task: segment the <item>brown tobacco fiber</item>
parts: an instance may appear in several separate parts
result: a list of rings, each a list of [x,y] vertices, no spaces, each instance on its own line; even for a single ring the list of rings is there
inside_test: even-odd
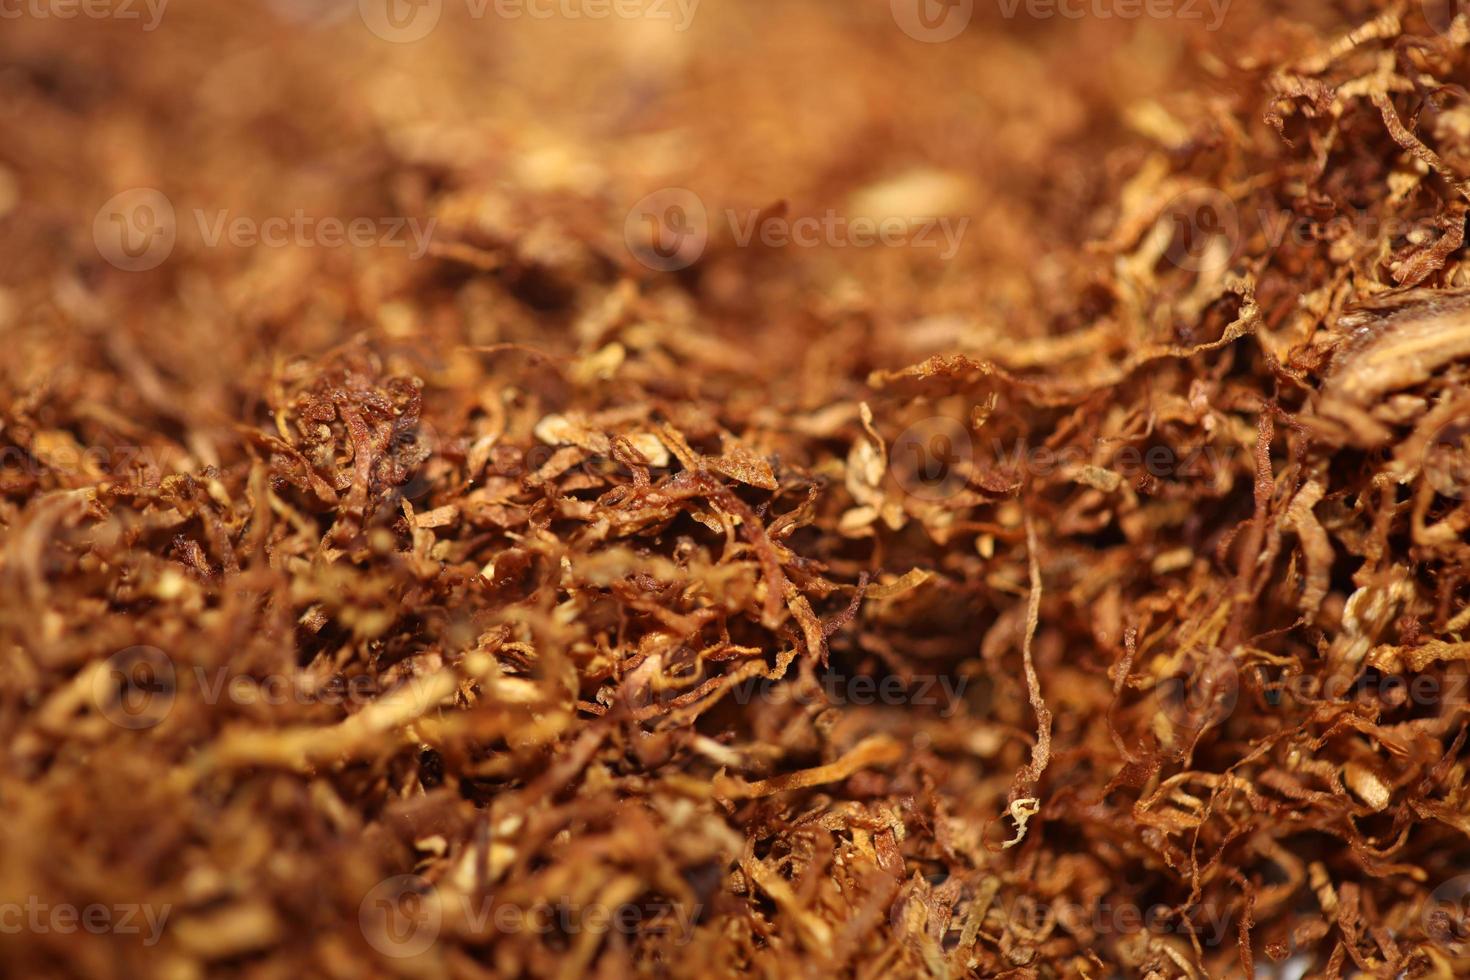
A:
[[[1008,16],[980,2],[961,36],[932,44],[904,35],[887,2],[702,3],[687,32],[652,19],[476,20],[449,2],[431,35],[399,44],[306,2],[220,2],[170,6],[155,31],[93,17],[0,20],[0,976],[108,978],[768,977],[1453,977],[1470,973],[1470,686],[1470,261],[1463,248],[1470,171],[1470,22],[1449,2],[1236,3],[1215,32],[1180,19]],[[160,209],[108,212],[111,198],[153,187],[171,206],[175,242],[157,267],[135,271],[105,240]],[[297,215],[372,220],[377,244],[330,247],[304,225],[284,244],[239,242],[233,223]],[[856,218],[944,216],[957,248],[844,242]],[[654,250],[691,215],[636,207],[658,188],[681,188],[704,208],[708,242]],[[815,248],[770,241],[780,223],[834,215]]]

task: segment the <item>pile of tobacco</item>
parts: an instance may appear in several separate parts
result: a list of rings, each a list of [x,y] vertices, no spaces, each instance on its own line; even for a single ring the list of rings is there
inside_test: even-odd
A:
[[[26,0],[0,22],[0,975],[46,978],[937,977],[1455,977],[1470,972],[1470,93],[1470,15],[1451,1],[938,3],[917,19],[910,0],[389,5],[276,0],[179,4]]]

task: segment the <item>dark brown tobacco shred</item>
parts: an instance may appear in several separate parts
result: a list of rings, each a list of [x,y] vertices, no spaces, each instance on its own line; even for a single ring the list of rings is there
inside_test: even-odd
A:
[[[1016,977],[1463,976],[1470,972],[1470,258],[1470,20],[1453,2],[1240,3],[1208,29],[1179,15],[1042,15],[1038,3],[956,5],[972,23],[946,39],[904,2],[664,5],[597,19],[434,2],[432,30],[410,36],[419,13],[274,0],[62,15],[47,1],[0,14],[0,974],[31,977],[994,976]]]

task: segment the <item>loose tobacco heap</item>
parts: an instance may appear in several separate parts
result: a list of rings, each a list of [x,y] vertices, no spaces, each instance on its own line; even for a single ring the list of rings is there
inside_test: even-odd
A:
[[[0,446],[0,964],[29,977],[871,976],[1456,976],[1470,969],[1470,797],[1465,786],[1470,508],[1470,271],[1462,248],[1470,189],[1470,23],[1429,5],[1349,3],[1240,9],[1209,39],[1159,23],[978,21],[945,45],[905,38],[882,4],[715,5],[684,35],[648,23],[445,25],[417,44],[389,45],[352,22],[293,18],[290,5],[191,5],[122,43],[117,24],[20,18],[0,33]],[[773,248],[737,241],[720,216],[747,207],[760,223],[804,215],[970,215],[970,231],[951,262],[917,248]],[[299,209],[326,216],[433,220],[429,249],[254,247],[202,235],[221,211],[259,221]],[[134,187],[158,190],[175,210],[177,244],[157,269],[129,272],[92,237],[99,207]],[[643,264],[670,228],[624,238],[633,203],[657,187],[689,188],[715,215],[707,247],[667,274]]]

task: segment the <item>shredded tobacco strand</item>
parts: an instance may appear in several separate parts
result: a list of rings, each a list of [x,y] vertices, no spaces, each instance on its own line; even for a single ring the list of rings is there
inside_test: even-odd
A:
[[[42,978],[937,977],[1458,977],[1470,975],[1470,117],[1470,18],[1456,2],[975,4],[918,2],[454,4],[231,3],[72,5],[30,1],[0,8],[0,867],[0,974]]]

